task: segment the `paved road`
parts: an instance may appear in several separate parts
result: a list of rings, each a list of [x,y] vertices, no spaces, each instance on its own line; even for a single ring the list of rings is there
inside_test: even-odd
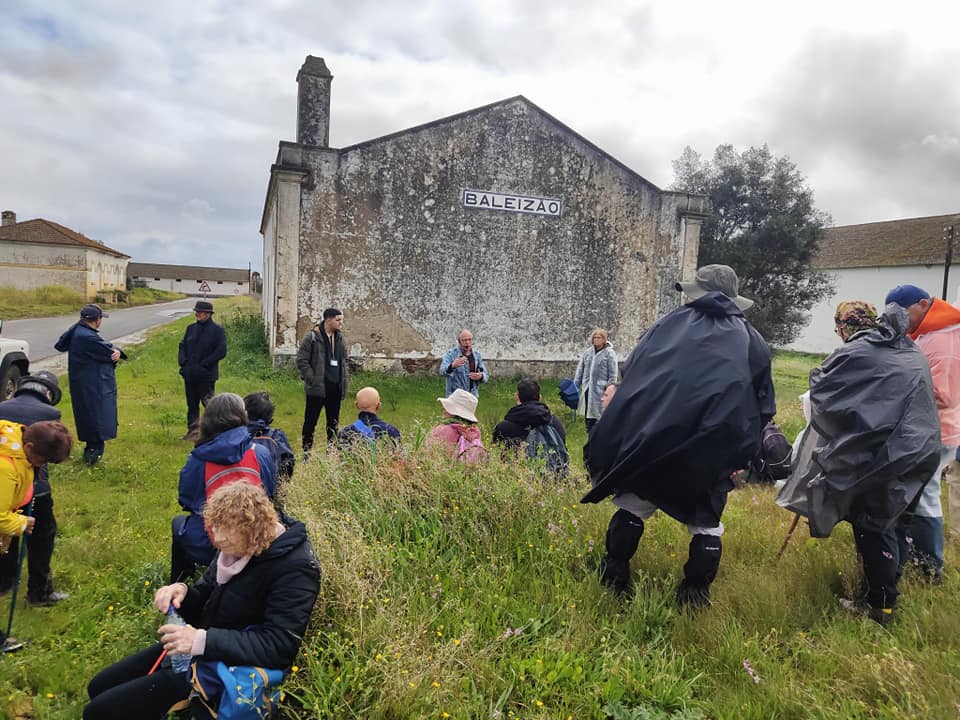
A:
[[[147,329],[165,324],[191,313],[196,298],[187,298],[167,303],[114,310],[107,309],[109,317],[103,319],[100,332],[105,339],[112,341],[133,335]],[[79,312],[73,315],[56,317],[4,321],[2,331],[3,337],[23,339],[30,343],[30,364],[39,363],[42,367],[49,364],[43,360],[51,360],[61,355],[53,347],[60,335],[72,324],[79,320]]]

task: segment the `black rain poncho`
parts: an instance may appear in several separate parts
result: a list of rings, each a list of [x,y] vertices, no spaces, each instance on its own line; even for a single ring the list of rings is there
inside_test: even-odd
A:
[[[768,344],[745,319],[741,310],[724,294],[713,291],[665,315],[644,334],[624,366],[622,382],[611,403],[592,430],[583,454],[595,486],[581,502],[598,502],[608,496],[632,491],[681,522],[709,528],[719,524],[728,491],[733,487],[729,477],[732,471],[746,467],[758,449],[762,428],[776,413]]]
[[[790,478],[778,494],[777,504],[808,518],[812,537],[827,537],[838,522],[846,520],[877,533],[891,528],[939,466],[941,435],[929,366],[921,350],[906,336],[907,314],[897,306],[888,306],[878,329],[859,332],[810,373],[811,422],[801,442]]]

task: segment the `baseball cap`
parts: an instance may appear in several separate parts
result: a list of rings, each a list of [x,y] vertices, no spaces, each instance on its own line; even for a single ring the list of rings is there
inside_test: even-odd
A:
[[[893,302],[901,307],[907,308],[917,303],[921,300],[931,300],[930,295],[923,289],[911,284],[897,285],[887,295],[885,301],[885,306]]]
[[[80,317],[84,319],[95,320],[102,317],[109,317],[98,304],[87,304],[80,310]]]

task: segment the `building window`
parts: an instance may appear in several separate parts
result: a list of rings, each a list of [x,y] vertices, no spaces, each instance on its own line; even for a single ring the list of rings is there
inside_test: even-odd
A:
[[[217,281],[218,286],[223,284],[223,281]]]
[[[154,281],[158,281],[161,279],[158,277],[153,278]]]
[[[181,279],[176,279],[175,282],[180,283],[181,281]]]

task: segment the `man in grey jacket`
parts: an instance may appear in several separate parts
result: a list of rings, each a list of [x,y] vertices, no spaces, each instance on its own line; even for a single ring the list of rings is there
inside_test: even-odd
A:
[[[302,430],[302,447],[306,454],[312,449],[315,430],[321,411],[326,411],[326,431],[328,444],[336,440],[338,430],[340,406],[348,386],[349,372],[346,361],[345,340],[341,332],[343,313],[336,308],[326,308],[323,313],[323,323],[317,326],[304,338],[299,347],[296,362],[300,375],[304,382],[306,398],[304,420]]]

